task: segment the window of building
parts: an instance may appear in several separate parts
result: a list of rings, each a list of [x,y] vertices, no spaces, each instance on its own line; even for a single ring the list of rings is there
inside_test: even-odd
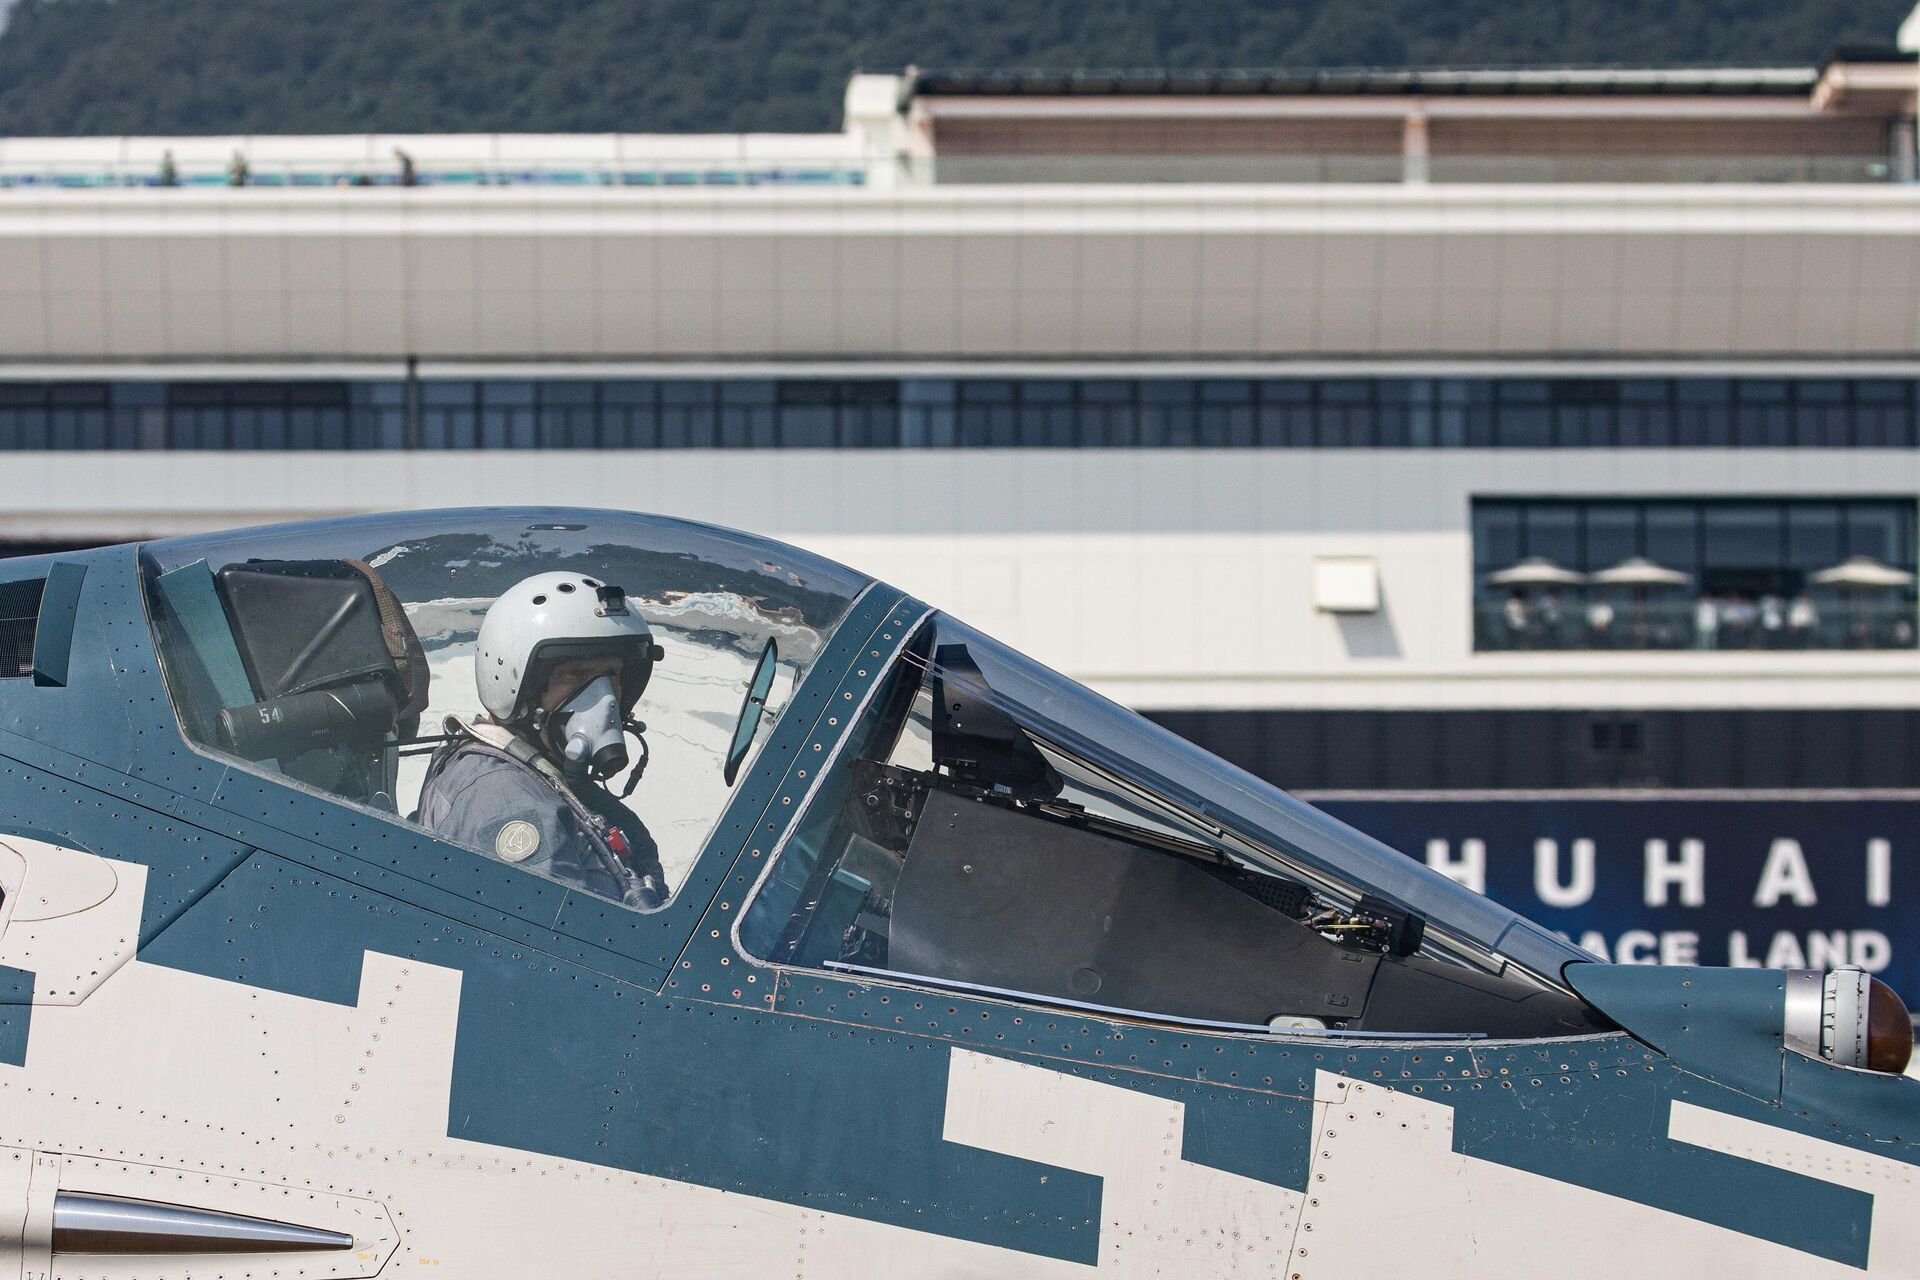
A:
[[[1537,709],[1361,710],[1166,710],[1149,712],[1149,718],[1255,775],[1310,799],[1324,793],[1503,791],[1546,789],[1912,789],[1920,786],[1920,710],[1905,708],[1759,708],[1754,709],[1558,710]]]
[[[1473,502],[1475,648],[1482,650],[1912,648],[1916,642],[1916,510],[1914,501],[1890,499],[1621,500],[1501,499]]]
[[[1909,379],[1300,377],[1252,381],[1233,378],[1103,378],[483,379],[424,378],[410,384],[394,381],[0,382],[0,451],[107,449],[283,449],[1026,448],[1913,448],[1916,443],[1915,383]]]
[[[787,546],[681,522],[610,512],[482,512],[355,519],[147,543],[141,562],[167,684],[184,734],[203,749],[360,808],[425,825],[433,834],[576,889],[642,907],[655,905],[681,883],[727,800],[865,579]],[[0,660],[20,646],[13,637],[32,634],[0,616]],[[510,606],[487,643],[481,633],[498,601]]]

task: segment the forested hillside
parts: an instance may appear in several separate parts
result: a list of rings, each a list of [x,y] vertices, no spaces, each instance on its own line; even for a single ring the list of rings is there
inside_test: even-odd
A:
[[[784,131],[834,129],[847,74],[904,67],[1264,67],[1326,65],[1809,62],[1839,43],[1887,44],[1912,0],[1071,0],[256,0],[18,0],[0,37],[0,134],[527,130]]]

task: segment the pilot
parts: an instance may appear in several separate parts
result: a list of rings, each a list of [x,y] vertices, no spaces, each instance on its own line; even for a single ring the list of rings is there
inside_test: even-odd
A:
[[[577,888],[638,908],[658,907],[668,897],[656,843],[625,800],[645,764],[644,751],[620,799],[603,785],[628,765],[625,734],[642,730],[630,717],[662,652],[644,619],[629,605],[621,588],[573,572],[548,572],[521,580],[493,602],[482,623],[475,648],[476,681],[487,716],[469,723],[449,716],[446,743],[433,754],[423,785],[416,819],[436,834]]]

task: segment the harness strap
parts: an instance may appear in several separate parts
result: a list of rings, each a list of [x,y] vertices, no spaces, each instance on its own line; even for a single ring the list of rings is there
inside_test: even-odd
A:
[[[572,812],[600,856],[605,869],[625,884],[639,884],[637,873],[611,848],[605,820],[587,808],[577,797],[559,769],[545,755],[503,726],[479,721],[469,723],[450,715],[444,722],[449,741],[435,752],[427,772],[428,783],[462,751],[474,751],[516,764],[531,771],[548,783]]]

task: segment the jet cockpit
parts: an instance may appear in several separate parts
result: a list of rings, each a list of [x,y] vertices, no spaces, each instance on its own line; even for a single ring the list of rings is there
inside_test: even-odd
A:
[[[1262,1033],[1296,1031],[1525,1037],[1586,1033],[1609,1025],[1560,983],[1560,969],[1585,953],[943,614],[922,607],[885,659],[890,670],[849,717],[737,921],[742,952],[767,965],[866,975],[1142,1019]],[[578,573],[581,593],[614,591],[652,627],[659,648],[628,726],[644,745],[612,787],[633,795],[672,889],[683,882],[732,792],[867,579],[779,544],[676,521],[613,513],[493,512],[350,521],[150,543],[141,563],[163,664],[184,731],[199,747],[397,821],[415,818],[425,757],[480,714],[474,644],[489,605],[514,583],[541,572]],[[511,862],[517,846],[504,836],[474,851]]]

